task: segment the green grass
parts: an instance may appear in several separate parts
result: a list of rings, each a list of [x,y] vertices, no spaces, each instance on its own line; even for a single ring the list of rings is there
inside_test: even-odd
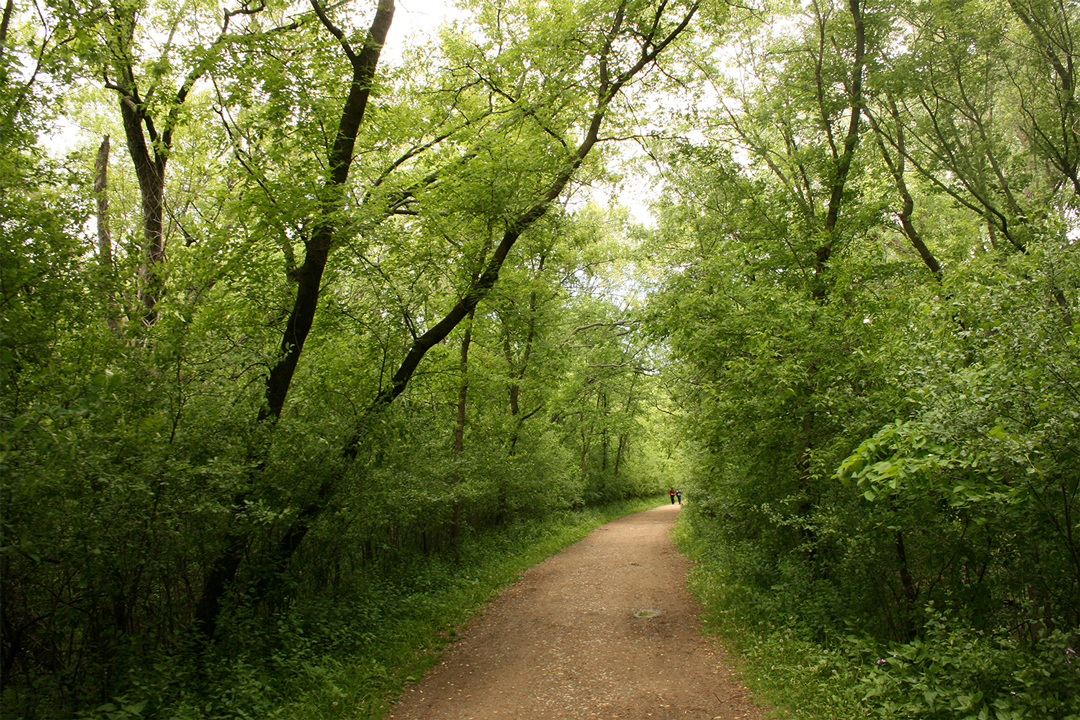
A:
[[[707,552],[700,540],[695,540],[681,521],[676,526],[675,538],[680,551],[696,562],[688,578],[688,587],[704,607],[703,624],[706,632],[720,637],[731,652],[743,682],[764,703],[772,708],[768,717],[780,720],[859,720],[870,717],[862,700],[865,691],[860,682],[865,668],[860,660],[806,639],[790,619],[768,616],[759,609],[767,603],[756,602],[754,592],[729,578],[720,559]]]
[[[1035,641],[1009,630],[992,632],[970,626],[963,615],[925,607],[926,620],[918,636],[907,642],[889,642],[862,635],[838,634],[833,627],[813,627],[818,615],[787,615],[773,588],[752,587],[738,575],[754,558],[738,557],[707,539],[709,534],[696,534],[683,517],[676,525],[676,541],[681,551],[696,561],[687,584],[703,605],[705,630],[720,635],[733,654],[744,683],[763,701],[773,707],[771,718],[798,720],[1080,720],[1080,662],[1075,662],[1080,629],[1045,629]]]
[[[598,526],[626,515],[659,506],[661,497],[618,502],[599,507],[562,513],[542,520],[523,522],[465,539],[458,558],[427,558],[403,569],[379,587],[367,588],[372,603],[382,603],[383,608],[368,607],[369,614],[379,619],[351,653],[329,654],[290,666],[290,675],[263,716],[299,720],[350,719],[377,720],[383,716],[406,683],[417,680],[438,661],[447,642],[455,637],[461,625],[477,614],[483,604],[519,578],[525,570],[587,535]]]
[[[589,534],[600,525],[626,515],[660,506],[667,498],[658,496],[559,513],[543,518],[525,519],[491,530],[464,536],[454,556],[417,556],[380,575],[369,572],[332,596],[310,597],[280,614],[234,610],[222,623],[226,631],[211,650],[177,653],[133,672],[123,694],[76,715],[84,720],[218,720],[280,718],[288,720],[380,720],[406,684],[419,679],[438,661],[445,646],[480,609],[501,590],[515,582],[525,570]],[[68,717],[39,708],[34,713],[10,715],[41,720]]]

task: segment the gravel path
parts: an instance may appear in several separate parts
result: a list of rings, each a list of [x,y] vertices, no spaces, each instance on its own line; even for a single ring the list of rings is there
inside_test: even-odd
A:
[[[665,505],[606,524],[584,539],[527,571],[520,581],[502,593],[447,650],[443,660],[421,681],[407,689],[386,720],[679,720],[758,719],[765,717],[725,662],[723,649],[699,633],[699,607],[685,588],[685,572],[691,563],[676,551],[668,535],[681,506]]]

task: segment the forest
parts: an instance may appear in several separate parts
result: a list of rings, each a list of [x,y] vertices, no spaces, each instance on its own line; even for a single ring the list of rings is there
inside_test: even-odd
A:
[[[541,543],[555,525],[681,486],[688,499],[677,532],[710,623],[737,645],[748,673],[783,688],[791,718],[1080,720],[1080,251],[1080,5],[1066,0],[465,0],[441,16],[400,0],[6,0],[0,30],[0,648],[3,718],[381,718],[381,700],[345,702],[361,691],[381,698],[412,676],[419,647],[387,657],[409,620],[479,580],[470,563]]]

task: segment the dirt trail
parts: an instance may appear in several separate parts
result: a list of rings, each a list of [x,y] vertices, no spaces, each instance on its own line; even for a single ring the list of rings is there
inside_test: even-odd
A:
[[[699,634],[698,606],[685,587],[685,574],[690,562],[676,551],[668,535],[681,506],[666,505],[606,524],[581,541],[530,569],[519,582],[502,593],[447,650],[444,660],[421,681],[407,689],[387,720],[603,720],[758,719],[765,717],[725,663],[722,648]]]

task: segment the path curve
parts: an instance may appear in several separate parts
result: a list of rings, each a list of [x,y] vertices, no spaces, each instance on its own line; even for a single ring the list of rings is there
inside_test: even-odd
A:
[[[764,716],[726,664],[723,649],[700,634],[697,603],[685,588],[685,573],[691,563],[675,550],[669,534],[681,506],[665,505],[606,524],[581,541],[528,570],[520,581],[503,592],[447,650],[442,661],[419,682],[408,687],[386,720],[736,720],[761,720]]]

